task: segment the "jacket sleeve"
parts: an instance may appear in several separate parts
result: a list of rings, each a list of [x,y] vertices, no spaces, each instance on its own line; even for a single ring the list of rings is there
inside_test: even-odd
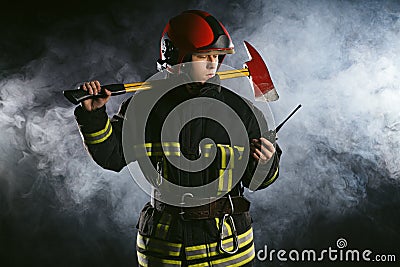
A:
[[[267,187],[273,183],[279,176],[279,167],[280,159],[282,151],[277,143],[274,143],[277,145],[275,147],[276,151],[273,156],[266,164],[258,166],[259,162],[250,155],[249,160],[245,174],[242,180],[242,184],[246,187],[253,191],[263,189]],[[260,110],[253,106],[253,114],[249,115],[248,131],[250,139],[257,138],[261,138],[261,132],[268,130],[267,123],[264,116]]]
[[[128,100],[121,105],[120,110],[117,115],[116,115],[110,120],[107,114],[105,106],[94,111],[87,111],[79,105],[76,109],[74,113],[86,148],[95,162],[103,168],[115,171],[120,171],[126,164],[124,157],[122,146],[122,126]]]

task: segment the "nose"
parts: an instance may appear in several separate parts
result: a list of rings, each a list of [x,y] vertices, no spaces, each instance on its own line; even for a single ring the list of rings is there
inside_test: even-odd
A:
[[[207,67],[210,68],[216,68],[216,63],[218,63],[218,56],[210,55],[208,55],[207,58],[207,64],[208,62]]]
[[[218,61],[218,57],[213,55],[208,55],[208,56],[207,60],[212,63],[214,63]]]

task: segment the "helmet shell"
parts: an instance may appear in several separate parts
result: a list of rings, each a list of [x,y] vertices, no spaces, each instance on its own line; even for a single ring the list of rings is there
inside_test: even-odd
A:
[[[157,62],[158,70],[167,69],[174,65],[181,63],[186,62],[191,60],[191,55],[195,53],[201,53],[216,54],[220,55],[219,63],[221,63],[225,55],[234,53],[234,46],[230,36],[226,29],[220,22],[207,12],[196,10],[189,10],[183,12],[179,15],[170,19],[163,31],[160,48],[160,58]]]

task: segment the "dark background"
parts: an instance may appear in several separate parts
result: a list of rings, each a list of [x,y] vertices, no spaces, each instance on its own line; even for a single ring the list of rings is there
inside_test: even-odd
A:
[[[266,61],[281,100],[270,104],[278,123],[300,102],[304,108],[280,131],[279,142],[283,151],[280,179],[266,190],[247,194],[251,198],[257,251],[267,245],[269,249],[320,249],[335,248],[338,238],[345,238],[350,249],[370,249],[374,254],[394,254],[399,262],[400,218],[400,110],[399,105],[400,63],[400,5],[399,1],[235,1],[97,1],[6,1],[1,7],[0,28],[0,266],[136,266],[135,243],[135,225],[139,211],[148,198],[134,182],[126,168],[120,174],[102,170],[88,156],[83,147],[73,115],[73,107],[63,97],[61,91],[72,88],[83,81],[97,79],[105,83],[140,81],[155,73],[160,35],[168,19],[186,9],[203,9],[213,14],[226,26],[235,43],[236,55],[228,57],[224,63],[239,68],[247,57],[241,42],[247,40],[254,44]],[[124,96],[113,98],[108,106],[110,115],[116,111]],[[257,263],[261,266],[297,266],[301,263],[280,262],[275,259],[273,263]],[[352,263],[347,265],[374,266],[375,263]],[[343,266],[344,262],[336,262],[334,266]]]

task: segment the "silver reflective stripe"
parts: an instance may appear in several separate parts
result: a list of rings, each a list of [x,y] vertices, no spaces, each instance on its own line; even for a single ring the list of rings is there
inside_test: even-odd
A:
[[[232,186],[233,174],[233,170],[231,169],[220,169],[219,173],[218,182],[218,191],[217,193],[218,195],[225,194],[231,190]]]
[[[217,242],[214,243],[196,246],[186,247],[185,250],[187,256],[187,260],[191,260],[204,258],[219,255],[220,253]],[[251,227],[248,231],[238,236],[239,249],[244,247],[249,244],[253,242],[253,233]],[[227,250],[233,250],[233,238],[228,238],[224,240],[223,239],[222,243]],[[227,257],[230,258],[232,257]]]
[[[138,233],[137,236],[137,246],[141,249],[152,252],[160,253],[165,255],[168,256],[179,256],[182,245],[183,244],[168,242],[164,241],[153,238],[144,237]]]
[[[165,142],[161,143],[147,143],[140,145],[135,145],[133,149],[137,150],[139,155],[140,155],[141,149],[145,148],[147,157],[148,156],[177,156],[181,156],[180,147],[180,146],[179,142]]]
[[[235,155],[235,157],[239,160],[241,160],[244,152],[244,147],[242,146],[233,146],[221,144],[217,144],[217,147],[222,148],[227,148],[228,150],[229,156],[231,155]],[[204,156],[205,157],[210,157],[213,146],[213,144],[205,144],[201,149],[202,153]],[[233,167],[234,166],[230,167],[233,168]],[[227,152],[222,152],[225,153]]]
[[[107,122],[105,127],[101,130],[97,132],[83,134],[84,140],[86,144],[91,144],[89,145],[101,143],[103,142],[111,135],[112,131],[112,126],[109,119],[107,119]]]
[[[138,262],[140,266],[147,267],[153,267],[157,266],[170,267],[182,266],[182,262],[177,260],[160,259],[160,258],[155,257],[143,254],[144,253],[137,252]]]
[[[216,260],[211,261],[212,266],[217,267],[235,267],[242,266],[247,263],[254,259],[255,255],[254,243],[252,246],[248,248],[248,249],[244,251],[228,257],[222,259]],[[191,266],[196,266],[194,265],[188,265]]]
[[[210,261],[209,257],[221,255],[217,242],[195,246],[187,247],[185,248],[186,260],[199,260],[204,259],[204,262],[188,266],[208,266],[208,261],[214,266],[240,266],[251,261],[254,257],[255,254],[254,249],[252,228],[238,236],[239,248],[244,248],[245,246],[249,246],[249,248],[242,252],[240,252],[234,255],[225,254],[228,256],[221,259]],[[161,255],[160,257],[149,256],[137,251],[138,261],[140,266],[181,266],[182,262],[178,260],[162,259],[162,255],[179,257],[182,244],[167,242],[153,238],[148,238],[138,234],[137,239],[137,245],[139,249]],[[228,238],[222,241],[223,245],[229,250],[233,249],[233,238]]]

